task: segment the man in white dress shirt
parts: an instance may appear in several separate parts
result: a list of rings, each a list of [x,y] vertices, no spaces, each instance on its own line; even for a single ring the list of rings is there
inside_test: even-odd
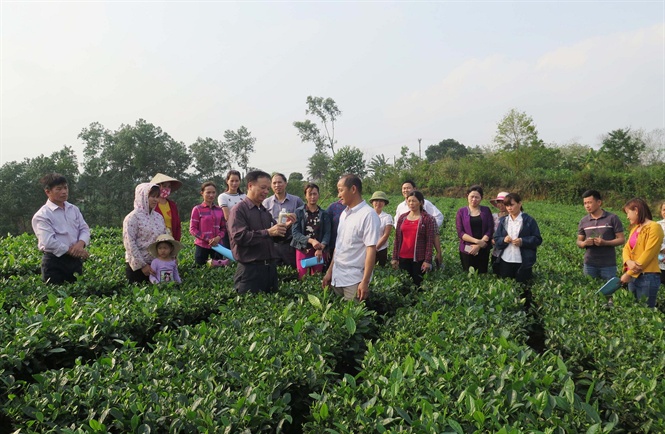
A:
[[[369,287],[376,259],[376,246],[380,237],[380,220],[374,209],[362,199],[362,182],[358,176],[346,174],[337,182],[338,196],[346,207],[340,217],[334,254],[331,264],[323,279],[322,284],[324,288],[331,285],[335,293],[341,296],[346,300],[366,300],[369,296]]]
[[[90,243],[90,230],[79,209],[67,201],[69,192],[67,180],[63,175],[53,173],[45,176],[40,180],[48,199],[32,218],[32,226],[38,241],[38,247],[43,253],[41,268],[44,282],[55,284],[77,281],[74,273],[82,274],[83,269],[82,262],[90,256],[85,247]]]

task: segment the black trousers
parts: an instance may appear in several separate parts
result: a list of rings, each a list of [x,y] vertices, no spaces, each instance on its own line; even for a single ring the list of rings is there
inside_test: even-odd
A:
[[[66,282],[72,283],[76,281],[75,273],[82,274],[83,270],[82,260],[66,254],[59,257],[51,253],[44,252],[41,263],[41,268],[42,280],[47,283],[54,284],[62,284]]]
[[[376,262],[379,266],[384,267],[385,267],[387,263],[388,253],[388,248],[376,252]]]
[[[275,261],[259,261],[255,262],[245,263],[238,262],[234,280],[235,288],[238,294],[265,292],[269,293],[278,291],[278,284],[277,267]]]
[[[399,268],[408,272],[414,283],[419,288],[423,280],[423,273],[421,270],[422,265],[424,261],[414,261],[410,259],[399,258]]]
[[[149,277],[144,274],[141,269],[134,271],[128,263],[126,263],[125,274],[130,284],[150,283]]]
[[[220,260],[225,258],[220,254],[216,251],[210,248],[204,248],[200,246],[196,245],[195,248],[195,263],[198,265],[205,265],[210,257],[215,260]]]
[[[471,255],[461,252],[459,252],[462,267],[464,271],[468,271],[471,266],[480,274],[484,274],[488,272],[489,257],[491,249],[489,248],[485,248],[479,250],[478,255]]]

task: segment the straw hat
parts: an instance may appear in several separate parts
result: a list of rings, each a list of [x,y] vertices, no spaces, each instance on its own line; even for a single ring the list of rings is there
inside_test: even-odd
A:
[[[495,199],[491,199],[490,202],[494,207],[497,207],[497,202],[502,202],[504,199],[509,193],[507,192],[502,192],[498,193]]]
[[[381,191],[375,191],[369,201],[370,203],[374,201],[375,200],[380,200],[384,201],[387,206],[389,203],[389,201],[387,196],[385,192]]]
[[[166,182],[171,182],[171,192],[178,190],[182,186],[182,182],[178,180],[162,173],[158,173],[149,181],[153,184],[160,184]]]
[[[170,234],[160,234],[156,239],[148,248],[149,253],[155,258],[158,258],[157,245],[161,242],[166,242],[170,243],[172,247],[171,258],[175,258],[180,250],[183,248],[182,244],[174,239]]]

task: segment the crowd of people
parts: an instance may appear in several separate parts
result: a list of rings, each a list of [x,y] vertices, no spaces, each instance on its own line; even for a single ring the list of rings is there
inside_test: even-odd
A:
[[[201,185],[202,202],[192,209],[189,228],[195,244],[194,263],[199,266],[224,267],[235,261],[234,287],[239,294],[278,291],[277,265],[294,267],[301,279],[308,274],[322,273],[322,285],[347,300],[364,300],[369,297],[371,280],[375,265],[386,266],[391,252],[390,265],[407,273],[416,287],[420,286],[426,273],[443,265],[439,232],[444,216],[417,188],[411,179],[401,185],[404,201],[398,204],[394,219],[383,210],[390,203],[386,192],[373,192],[368,204],[363,198],[362,179],[352,174],[343,175],[337,183],[338,199],[325,210],[319,205],[320,191],[316,184],[308,182],[303,191],[304,199],[286,192],[287,180],[283,174],[252,171],[245,176],[247,193],[241,191],[241,173],[231,169],[226,178],[227,189],[219,195],[217,186],[209,181]],[[587,190],[581,197],[587,214],[579,222],[576,245],[584,250],[583,273],[602,282],[617,277],[616,248],[623,246],[620,282],[650,307],[655,307],[659,286],[665,283],[665,201],[658,208],[663,219],[655,223],[647,203],[638,197],[630,200],[622,207],[630,224],[627,240],[620,217],[602,209],[602,196],[597,190]],[[466,191],[468,204],[457,211],[455,224],[459,241],[459,256],[462,269],[486,273],[491,271],[502,278],[512,278],[523,286],[527,307],[532,298],[529,288],[542,239],[536,219],[525,212],[520,195],[514,192],[501,192],[489,201],[496,211],[482,205],[484,189],[475,184]],[[159,172],[150,181],[136,186],[133,210],[123,220],[123,242],[125,250],[125,272],[128,283],[181,282],[177,257],[181,248],[181,225],[177,205],[169,196],[183,186],[182,182]],[[60,174],[47,174],[41,181],[48,200],[32,218],[32,226],[43,254],[41,266],[43,281],[54,284],[75,281],[89,255],[90,231],[79,209],[68,201],[68,182]],[[390,251],[389,240],[394,229],[394,241]],[[610,295],[607,306],[614,305]]]

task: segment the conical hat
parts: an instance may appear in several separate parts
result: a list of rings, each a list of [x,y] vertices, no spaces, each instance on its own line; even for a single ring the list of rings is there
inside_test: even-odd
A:
[[[171,192],[178,190],[182,186],[182,182],[178,180],[162,173],[158,173],[149,181],[153,184],[160,184],[166,182],[171,182]]]

